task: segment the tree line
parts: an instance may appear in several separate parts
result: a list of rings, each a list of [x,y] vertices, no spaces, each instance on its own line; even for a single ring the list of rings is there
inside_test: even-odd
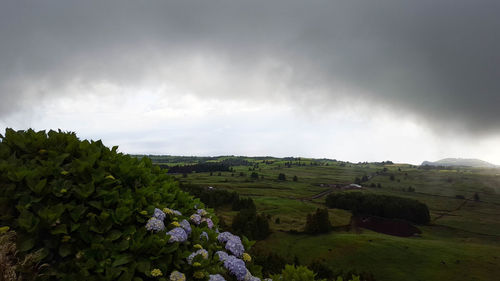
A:
[[[325,202],[329,208],[336,208],[350,210],[356,215],[370,215],[388,218],[394,218],[407,220],[419,224],[427,224],[430,220],[429,208],[425,204],[413,199],[384,195],[373,194],[357,192],[343,192],[341,193],[333,193],[327,196]]]
[[[205,172],[228,171],[226,172],[232,171],[231,166],[225,163],[217,162],[206,162],[204,163],[200,163],[189,165],[179,165],[171,166],[163,164],[159,164],[160,168],[168,169],[167,173],[180,173]]]

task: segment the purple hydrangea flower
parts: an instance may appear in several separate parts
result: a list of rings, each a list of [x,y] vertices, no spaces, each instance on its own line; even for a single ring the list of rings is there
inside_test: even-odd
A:
[[[208,258],[208,252],[204,249],[200,249],[195,252],[191,253],[187,258],[188,264],[191,264],[193,259],[198,255],[202,255],[203,258],[206,259]]]
[[[217,238],[219,242],[223,243],[228,241],[228,240],[234,236],[234,235],[229,232],[223,232],[219,234]]]
[[[203,216],[204,216],[208,214],[206,210],[202,209],[198,209],[197,212],[198,215]]]
[[[152,216],[162,221],[164,220],[166,216],[165,212],[164,212],[161,210],[157,208],[154,209],[154,215]]]
[[[244,280],[246,275],[247,275],[247,269],[246,269],[244,261],[234,256],[230,255],[224,262],[224,267],[240,281]]]
[[[209,275],[209,281],[227,281],[219,274],[215,274],[217,275]]]
[[[212,218],[206,218],[205,220],[205,217],[202,221],[207,223],[208,228],[211,229],[213,228],[214,224],[212,220],[210,219]]]
[[[153,231],[156,232],[161,231],[165,229],[165,226],[162,220],[160,220],[154,217],[153,217],[149,219],[146,225],[146,229],[149,231]]]
[[[204,238],[208,241],[209,239],[208,235],[204,230],[200,235],[199,237],[200,241],[203,237]]]
[[[225,248],[229,251],[234,255],[238,257],[241,257],[243,254],[245,250],[243,244],[242,246],[241,240],[236,236],[232,236],[234,237],[232,238],[228,240],[225,246]],[[235,237],[239,239],[236,239],[234,238]]]
[[[253,276],[252,275],[249,279],[249,281],[261,281],[261,279],[257,277]]]
[[[177,227],[167,232],[166,234],[171,236],[169,240],[170,243],[175,242],[183,242],[187,240],[188,236],[184,229],[180,227]]]
[[[222,251],[217,251],[216,254],[219,258],[220,261],[225,261],[228,257],[229,256],[226,252]]]
[[[201,222],[201,216],[197,214],[194,214],[190,216],[190,220],[196,224],[197,225],[199,225]]]
[[[187,235],[191,235],[190,234],[192,230],[190,225],[188,221],[184,219],[180,222],[180,226],[184,229],[187,234]]]
[[[182,216],[182,213],[180,211],[176,210],[172,210],[174,215],[178,216]]]

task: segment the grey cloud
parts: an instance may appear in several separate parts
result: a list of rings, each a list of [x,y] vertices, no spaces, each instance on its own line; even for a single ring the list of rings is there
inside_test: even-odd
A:
[[[473,133],[492,134],[500,131],[500,53],[500,2],[492,0],[390,1],[293,1],[288,0],[268,1],[16,1],[2,1],[0,12],[0,118],[16,110],[26,110],[42,98],[49,98],[69,83],[101,81],[132,85],[150,74],[154,67],[195,54],[213,54],[220,57],[242,76],[258,70],[256,63],[268,57],[286,63],[292,70],[286,81],[288,89],[300,89],[283,95],[285,99],[306,101],[319,99],[322,103],[332,104],[349,93],[354,98],[387,105],[398,110],[420,116],[436,128],[447,126],[457,127]],[[322,97],[310,97],[311,89],[321,89]],[[226,93],[228,98],[249,98],[232,93]],[[338,90],[339,85],[344,89],[354,89],[346,92]]]

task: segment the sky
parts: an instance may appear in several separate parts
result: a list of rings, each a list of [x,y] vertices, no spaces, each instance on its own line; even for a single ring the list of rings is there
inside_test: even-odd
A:
[[[0,134],[7,128],[74,131],[83,139],[102,139],[107,146],[118,145],[122,153],[214,156],[218,155],[285,156],[328,158],[354,162],[391,160],[395,162],[416,164],[448,157],[477,158],[500,165],[500,0],[378,0],[374,1],[342,0],[190,1],[131,0],[47,1],[0,0]]]

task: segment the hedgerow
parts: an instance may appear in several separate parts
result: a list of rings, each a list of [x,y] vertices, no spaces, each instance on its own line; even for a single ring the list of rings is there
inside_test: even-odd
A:
[[[251,245],[249,241],[230,234],[217,232],[217,218],[203,208],[203,203],[180,190],[177,184],[158,167],[154,166],[148,158],[137,159],[117,152],[117,147],[108,148],[100,141],[79,140],[76,134],[58,131],[16,131],[7,128],[4,136],[0,135],[0,226],[8,226],[17,233],[17,247],[21,254],[40,253],[40,261],[49,265],[43,277],[53,280],[171,280],[241,280],[260,280],[251,273],[260,274],[246,252]]]

